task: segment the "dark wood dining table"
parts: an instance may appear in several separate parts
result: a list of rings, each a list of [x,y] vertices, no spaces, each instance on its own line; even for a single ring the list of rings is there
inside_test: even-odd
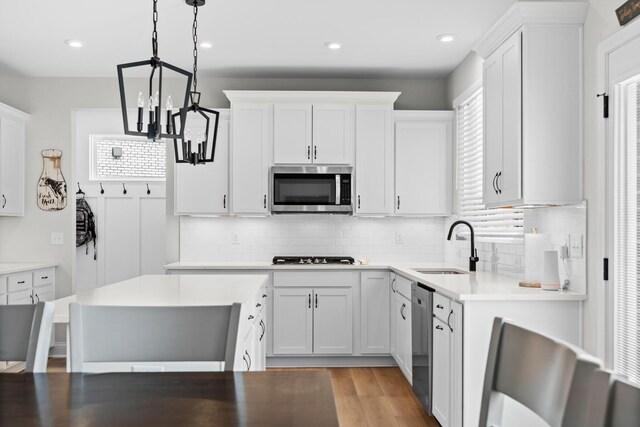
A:
[[[251,373],[211,372],[74,374],[62,373],[36,374],[0,374],[0,426],[24,427],[33,426],[107,426],[111,427],[146,426],[338,426],[338,421],[329,372],[315,371],[268,371]]]

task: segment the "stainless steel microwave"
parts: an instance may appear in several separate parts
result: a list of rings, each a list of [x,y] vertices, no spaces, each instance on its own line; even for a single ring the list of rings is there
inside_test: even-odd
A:
[[[352,167],[310,166],[284,166],[282,167],[272,167],[270,179],[271,187],[271,213],[331,213],[348,214],[352,213]]]

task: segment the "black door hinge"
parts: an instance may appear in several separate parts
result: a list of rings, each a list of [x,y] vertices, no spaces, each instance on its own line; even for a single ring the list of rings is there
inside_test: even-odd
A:
[[[609,115],[609,95],[606,93],[600,93],[602,94],[597,94],[597,97],[603,97],[603,117],[608,119]]]
[[[609,262],[608,258],[604,258],[603,261],[603,279],[604,281],[608,281],[609,279]]]

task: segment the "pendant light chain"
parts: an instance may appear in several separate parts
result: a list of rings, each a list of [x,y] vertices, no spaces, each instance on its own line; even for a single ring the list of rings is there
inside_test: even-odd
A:
[[[194,43],[193,52],[194,63],[193,66],[193,92],[197,92],[197,76],[198,54],[198,48],[197,43],[198,39],[197,34],[197,29],[198,21],[197,23],[198,8],[197,1],[195,1],[193,9],[194,19],[192,29],[193,45]]]
[[[153,24],[152,41],[152,45],[153,57],[157,59],[158,53],[157,29],[158,13],[157,8],[157,4],[158,0],[153,0]]]

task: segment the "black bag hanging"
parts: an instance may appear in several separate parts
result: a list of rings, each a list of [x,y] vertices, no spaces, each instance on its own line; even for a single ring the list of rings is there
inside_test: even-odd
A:
[[[93,241],[94,249],[94,260],[97,260],[96,245],[96,240],[97,236],[96,234],[95,217],[89,205],[83,196],[76,199],[76,248],[86,244],[86,254],[88,254],[88,246],[89,242]]]

